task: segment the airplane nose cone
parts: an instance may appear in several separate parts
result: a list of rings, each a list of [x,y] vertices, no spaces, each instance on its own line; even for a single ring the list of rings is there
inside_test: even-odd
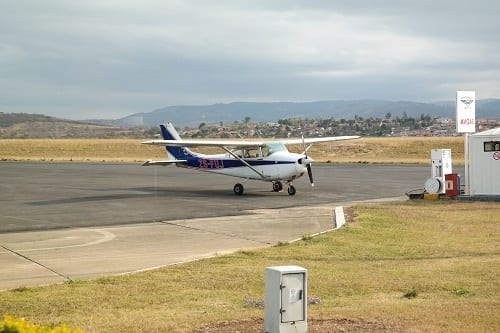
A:
[[[312,163],[313,161],[313,159],[309,157],[305,156],[301,158],[298,161],[298,163],[304,165],[308,165]]]

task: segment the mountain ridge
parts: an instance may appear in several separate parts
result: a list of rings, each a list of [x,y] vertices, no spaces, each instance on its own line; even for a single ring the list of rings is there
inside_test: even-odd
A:
[[[201,123],[214,124],[241,121],[248,117],[254,122],[272,122],[280,119],[297,118],[324,118],[351,119],[356,116],[366,118],[383,118],[389,113],[394,117],[418,117],[423,114],[435,117],[455,118],[455,102],[446,101],[431,103],[404,101],[394,101],[361,99],[355,100],[319,101],[305,102],[242,102],[220,103],[208,105],[180,105],[163,107],[149,112],[136,113],[113,121],[114,125],[121,126],[155,126],[166,121],[171,121],[178,126],[197,126]],[[500,99],[476,100],[476,118],[500,119]]]

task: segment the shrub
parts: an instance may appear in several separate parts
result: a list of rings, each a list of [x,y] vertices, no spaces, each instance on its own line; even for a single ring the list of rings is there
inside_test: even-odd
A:
[[[23,319],[14,318],[10,316],[5,316],[3,320],[4,321],[0,321],[0,333],[83,333],[83,331],[78,329],[74,329],[70,328],[64,324],[54,327],[39,326],[28,322]]]
[[[416,298],[418,294],[416,290],[413,289],[407,292],[403,295],[404,298],[411,299]]]

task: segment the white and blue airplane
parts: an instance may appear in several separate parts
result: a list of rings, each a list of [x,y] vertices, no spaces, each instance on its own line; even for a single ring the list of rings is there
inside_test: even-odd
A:
[[[142,166],[169,165],[241,178],[247,180],[257,180],[271,182],[273,191],[278,192],[283,190],[283,181],[288,184],[288,195],[295,195],[296,191],[292,181],[302,176],[307,172],[312,186],[314,186],[311,164],[314,160],[308,156],[307,152],[314,143],[355,139],[360,136],[345,136],[314,138],[288,139],[269,141],[218,140],[194,139],[182,139],[170,122],[164,125],[160,125],[163,140],[152,140],[141,143],[145,144],[165,146],[169,159],[155,161],[149,160]],[[211,155],[203,154],[191,151],[191,147],[219,147],[226,153]],[[302,144],[304,148],[302,154],[292,153],[285,146],[290,144]],[[236,195],[242,195],[245,189],[241,183],[236,183],[233,189]]]

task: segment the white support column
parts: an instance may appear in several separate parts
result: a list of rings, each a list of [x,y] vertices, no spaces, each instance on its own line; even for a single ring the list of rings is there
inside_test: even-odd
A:
[[[464,170],[465,168],[464,194],[469,195],[470,195],[470,188],[469,167],[469,138],[470,134],[469,133],[465,133],[464,140]]]

